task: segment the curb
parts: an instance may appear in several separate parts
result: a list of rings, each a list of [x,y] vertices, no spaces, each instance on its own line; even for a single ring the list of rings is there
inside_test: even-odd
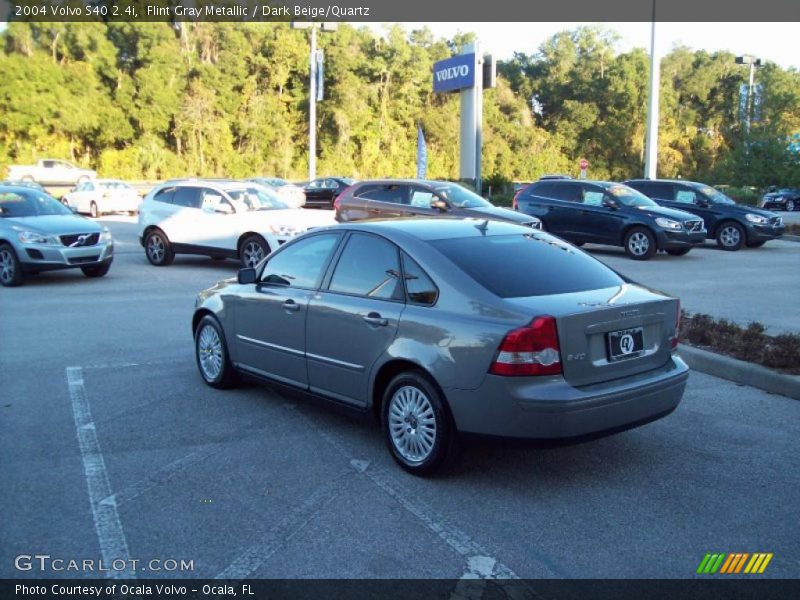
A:
[[[775,394],[780,394],[800,401],[800,376],[794,376],[780,373],[768,368],[683,344],[679,345],[679,355],[692,369],[718,377],[757,388]]]
[[[780,239],[785,241],[796,242],[800,242],[800,235],[786,234],[785,234],[778,239]]]

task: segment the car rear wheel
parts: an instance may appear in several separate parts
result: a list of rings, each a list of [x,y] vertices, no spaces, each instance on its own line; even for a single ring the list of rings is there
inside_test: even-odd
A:
[[[745,232],[742,226],[737,223],[729,221],[722,224],[718,230],[716,237],[719,247],[727,251],[736,251],[740,249],[745,242]]]
[[[7,287],[12,287],[20,285],[23,281],[23,275],[20,263],[13,248],[7,244],[0,244],[0,284]]]
[[[252,235],[243,240],[240,247],[240,260],[243,267],[254,267],[266,257],[269,252],[269,247],[265,240],[260,235]]]
[[[692,248],[679,248],[677,249],[667,249],[666,251],[669,255],[676,256],[683,256],[689,253],[691,249]]]
[[[100,214],[98,210],[98,208],[95,202],[91,202],[90,207],[90,215],[92,218],[96,218],[100,216]]]
[[[629,257],[635,260],[648,260],[654,256],[657,251],[656,240],[652,233],[644,227],[633,227],[627,234],[625,238],[624,245],[625,250]]]
[[[147,236],[145,242],[145,251],[149,262],[155,266],[168,266],[174,261],[174,252],[165,234],[159,230],[153,230]]]
[[[427,475],[433,473],[455,457],[456,452],[457,434],[449,412],[440,393],[422,373],[415,371],[409,371],[397,375],[389,384],[383,396],[382,413],[382,425],[387,445],[395,461],[405,470],[416,475]]]
[[[105,276],[108,272],[112,263],[110,261],[101,265],[81,267],[81,270],[86,277],[91,278],[99,278]]]
[[[200,322],[195,332],[195,351],[198,368],[202,377],[206,384],[214,388],[223,389],[232,387],[238,382],[238,375],[230,361],[221,326],[215,317],[206,314]]]
[[[792,212],[796,209],[796,204],[794,200],[787,200],[786,204],[785,206],[787,211]]]

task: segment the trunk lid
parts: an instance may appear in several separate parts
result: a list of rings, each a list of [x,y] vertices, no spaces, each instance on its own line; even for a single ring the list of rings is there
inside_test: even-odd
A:
[[[671,339],[674,334],[679,300],[634,284],[625,284],[618,287],[552,296],[508,299],[511,303],[530,312],[532,318],[541,314],[549,314],[556,318],[563,374],[566,381],[576,387],[585,386],[630,376],[666,365],[671,356]]]

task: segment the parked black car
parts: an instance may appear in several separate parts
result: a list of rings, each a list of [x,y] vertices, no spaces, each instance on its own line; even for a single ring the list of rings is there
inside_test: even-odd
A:
[[[659,250],[678,256],[688,253],[694,245],[704,243],[706,233],[702,220],[686,212],[662,207],[630,187],[618,183],[584,180],[551,179],[539,181],[520,191],[514,198],[513,208],[527,214],[537,216],[542,220],[544,229],[576,244],[593,243],[622,246],[630,258],[637,260],[649,260]]]
[[[357,181],[351,178],[335,177],[326,177],[324,178],[318,178],[302,185],[306,195],[306,208],[333,208],[334,200],[348,187]]]
[[[794,188],[782,188],[780,189],[772,189],[763,196],[759,205],[760,208],[787,211],[791,212],[796,210],[800,210],[800,189]]]
[[[334,204],[336,220],[340,222],[350,222],[368,219],[387,219],[413,217],[451,217],[503,221],[519,224],[540,230],[543,223],[537,218],[521,214],[506,208],[496,206],[472,191],[456,183],[444,181],[413,179],[385,179],[359,182],[339,196]]]
[[[737,251],[744,245],[750,247],[760,247],[767,241],[778,238],[783,234],[785,228],[781,216],[765,210],[738,204],[726,195],[712,187],[701,183],[681,180],[627,180],[626,184],[658,202],[662,206],[684,210],[700,217],[704,220],[709,239],[716,239],[719,246],[724,250]]]

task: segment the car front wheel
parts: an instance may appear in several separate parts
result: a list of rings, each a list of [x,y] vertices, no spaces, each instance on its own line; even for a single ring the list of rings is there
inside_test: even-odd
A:
[[[21,285],[23,278],[21,266],[14,250],[9,244],[0,244],[0,284],[7,287],[12,287]]]
[[[238,375],[230,361],[221,326],[215,317],[206,314],[200,322],[195,332],[195,351],[198,368],[205,383],[214,388],[223,389],[232,387],[237,383]]]
[[[98,208],[95,202],[91,202],[90,207],[90,216],[93,218],[98,218],[100,215]]]
[[[145,241],[145,251],[149,262],[155,266],[166,266],[172,263],[174,259],[174,252],[169,241],[164,233],[159,230],[154,230],[147,235]]]
[[[745,242],[745,232],[743,227],[737,223],[733,222],[726,222],[721,225],[716,236],[717,242],[720,248],[727,251],[736,251],[740,249]]]
[[[395,461],[405,470],[416,475],[426,475],[434,473],[454,457],[456,452],[457,434],[448,410],[440,393],[424,375],[415,371],[400,373],[390,382],[383,396],[382,413],[382,425],[387,445]]]
[[[260,263],[269,253],[269,247],[265,240],[260,235],[252,235],[243,240],[240,247],[240,260],[243,267],[254,267]]]
[[[635,260],[650,260],[657,252],[656,240],[652,233],[644,227],[633,227],[627,234],[625,238],[624,245],[625,250],[629,257]]]

